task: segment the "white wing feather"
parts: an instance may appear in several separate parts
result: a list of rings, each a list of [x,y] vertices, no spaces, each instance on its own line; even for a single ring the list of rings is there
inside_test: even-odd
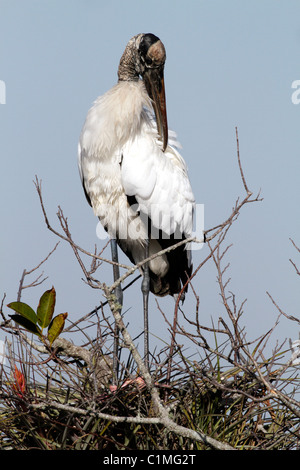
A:
[[[188,237],[192,231],[192,215],[195,201],[189,180],[185,163],[175,147],[169,145],[164,153],[156,137],[156,130],[155,126],[149,126],[149,122],[145,122],[140,133],[126,143],[122,150],[121,177],[122,185],[127,196],[134,196],[139,206],[139,210],[149,216],[155,228],[163,230],[168,235],[178,232]],[[177,144],[172,134],[172,144]]]

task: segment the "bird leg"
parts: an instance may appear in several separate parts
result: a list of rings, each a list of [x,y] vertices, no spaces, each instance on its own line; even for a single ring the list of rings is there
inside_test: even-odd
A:
[[[113,359],[113,385],[117,385],[118,372],[119,360],[118,356],[119,350],[119,329],[115,321],[114,336]],[[119,312],[120,314],[121,312],[123,301],[123,293],[120,282],[116,287],[114,291],[115,296],[118,303],[121,306]],[[115,239],[111,239],[111,250],[112,260],[114,263],[118,263],[118,254],[117,243]],[[119,264],[113,264],[113,271],[114,283],[120,278]]]
[[[144,359],[147,369],[149,368],[149,339],[148,316],[148,303],[150,287],[149,263],[150,262],[146,262],[144,265],[143,279],[141,287],[142,292],[143,296],[143,302],[144,324]],[[149,255],[149,238],[147,238],[145,246],[145,260]]]

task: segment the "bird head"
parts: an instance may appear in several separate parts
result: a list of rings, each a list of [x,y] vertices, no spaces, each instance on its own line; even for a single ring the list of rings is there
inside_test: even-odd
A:
[[[140,75],[144,82],[148,95],[152,101],[157,123],[157,129],[163,143],[163,152],[166,148],[168,143],[168,130],[166,104],[164,80],[164,68],[166,57],[165,47],[159,38],[153,34],[148,33],[146,34],[140,34],[132,38],[127,45],[125,50],[121,58],[118,72],[119,80],[137,80]]]

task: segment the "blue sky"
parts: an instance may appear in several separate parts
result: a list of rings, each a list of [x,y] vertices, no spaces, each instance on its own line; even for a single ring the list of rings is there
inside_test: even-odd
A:
[[[275,323],[277,312],[267,296],[267,290],[286,313],[299,317],[299,280],[289,259],[293,259],[300,266],[299,258],[289,239],[300,245],[299,190],[300,159],[299,150],[300,105],[292,103],[292,82],[300,79],[300,1],[254,0],[249,1],[221,0],[154,1],[50,0],[0,0],[0,80],[5,83],[5,104],[0,104],[1,193],[0,296],[6,293],[6,302],[15,300],[22,271],[36,266],[54,246],[57,240],[45,227],[33,181],[36,175],[42,180],[44,200],[51,222],[58,228],[56,219],[57,205],[61,206],[68,217],[72,234],[76,242],[91,251],[97,242],[99,250],[103,244],[96,236],[96,220],[84,197],[77,170],[77,142],[87,112],[93,101],[116,83],[119,60],[128,40],[139,32],[152,32],[163,40],[167,53],[165,76],[169,127],[175,130],[183,147],[182,154],[187,162],[196,201],[205,205],[205,227],[209,228],[225,220],[238,197],[245,196],[236,159],[235,126],[239,131],[241,159],[249,187],[255,194],[260,190],[264,201],[244,207],[238,220],[230,231],[228,242],[233,244],[228,254],[230,287],[240,303],[247,297],[243,321],[251,338],[259,336]],[[82,274],[69,246],[61,245],[43,268],[49,278],[43,285],[23,292],[23,300],[34,306],[44,290],[54,285],[57,291],[57,313],[67,311],[73,321],[97,306],[102,295],[83,284]],[[203,324],[226,314],[219,299],[215,270],[212,263],[199,273],[194,286],[200,297],[200,313]],[[137,286],[125,295],[126,319],[138,329],[142,329],[142,299]],[[282,318],[273,337],[281,341],[286,338],[299,339],[297,325]],[[155,336],[162,334],[162,319],[151,297],[151,328]],[[171,319],[173,303],[171,299],[162,299],[159,304]],[[111,270],[105,266],[98,275],[109,284],[112,275]],[[194,266],[200,262],[208,251],[204,248],[194,254]],[[185,308],[193,314],[194,302],[190,295]]]

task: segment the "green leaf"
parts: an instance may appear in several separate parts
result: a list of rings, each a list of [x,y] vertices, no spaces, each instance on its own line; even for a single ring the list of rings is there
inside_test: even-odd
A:
[[[40,325],[42,329],[48,326],[51,322],[54,311],[55,306],[56,294],[54,287],[51,287],[53,288],[47,291],[41,296],[37,310],[37,321],[39,325]]]
[[[48,329],[48,339],[51,345],[54,341],[57,338],[64,328],[65,320],[66,319],[68,314],[66,313],[62,313],[54,317]]]
[[[35,334],[39,336],[42,336],[40,328],[33,322],[27,318],[24,317],[20,315],[10,315],[10,316],[12,319],[23,327],[30,332]]]
[[[7,306],[19,314],[23,317],[29,320],[33,323],[35,324],[37,321],[37,316],[33,309],[28,305],[26,303],[20,302],[12,302],[7,305]]]

